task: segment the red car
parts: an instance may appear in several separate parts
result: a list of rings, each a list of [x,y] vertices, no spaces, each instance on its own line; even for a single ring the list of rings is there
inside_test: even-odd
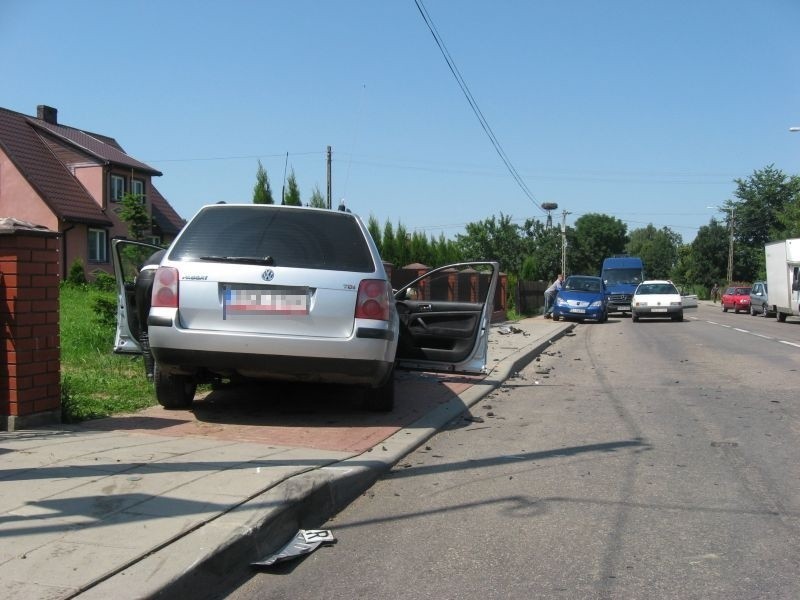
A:
[[[749,312],[750,308],[750,297],[751,287],[732,286],[726,289],[722,296],[722,311],[726,313],[729,309],[733,309],[735,313],[744,312]]]

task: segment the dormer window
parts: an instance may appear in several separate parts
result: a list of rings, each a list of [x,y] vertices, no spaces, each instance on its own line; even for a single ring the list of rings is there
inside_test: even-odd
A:
[[[125,178],[119,175],[111,174],[110,179],[110,200],[113,202],[120,202],[125,194]]]
[[[132,179],[131,184],[131,193],[136,196],[142,204],[146,204],[145,185],[144,180],[138,179]]]

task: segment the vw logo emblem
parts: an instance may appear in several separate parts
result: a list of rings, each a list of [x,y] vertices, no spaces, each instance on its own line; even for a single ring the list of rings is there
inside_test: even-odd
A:
[[[271,269],[266,269],[262,274],[262,278],[263,280],[268,282],[273,280],[275,274],[273,270]]]

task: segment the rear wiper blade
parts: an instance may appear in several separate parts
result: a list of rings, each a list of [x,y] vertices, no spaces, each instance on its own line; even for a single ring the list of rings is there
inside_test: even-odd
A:
[[[249,256],[231,256],[209,255],[199,257],[200,260],[219,262],[224,262],[250,264],[264,265],[269,266],[274,265],[274,260],[272,256],[259,257]]]

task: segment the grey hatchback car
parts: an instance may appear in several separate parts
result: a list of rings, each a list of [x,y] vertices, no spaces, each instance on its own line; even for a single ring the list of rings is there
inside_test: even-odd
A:
[[[774,314],[771,306],[769,303],[767,282],[763,281],[758,281],[753,283],[750,293],[750,310],[752,316],[761,315],[768,317]]]
[[[412,368],[480,373],[485,367],[487,340],[499,265],[495,262],[466,263],[435,269],[394,292],[374,242],[360,218],[348,212],[300,207],[246,204],[206,205],[192,218],[167,250],[129,240],[114,240],[112,247],[118,290],[116,352],[142,353],[159,402],[166,408],[188,408],[192,403],[198,383],[257,379],[347,384],[365,388],[368,408],[390,411],[394,404],[394,369],[399,364]],[[436,284],[467,268],[482,270],[484,277],[483,296],[461,301],[451,295],[439,299],[431,293],[448,287]]]

